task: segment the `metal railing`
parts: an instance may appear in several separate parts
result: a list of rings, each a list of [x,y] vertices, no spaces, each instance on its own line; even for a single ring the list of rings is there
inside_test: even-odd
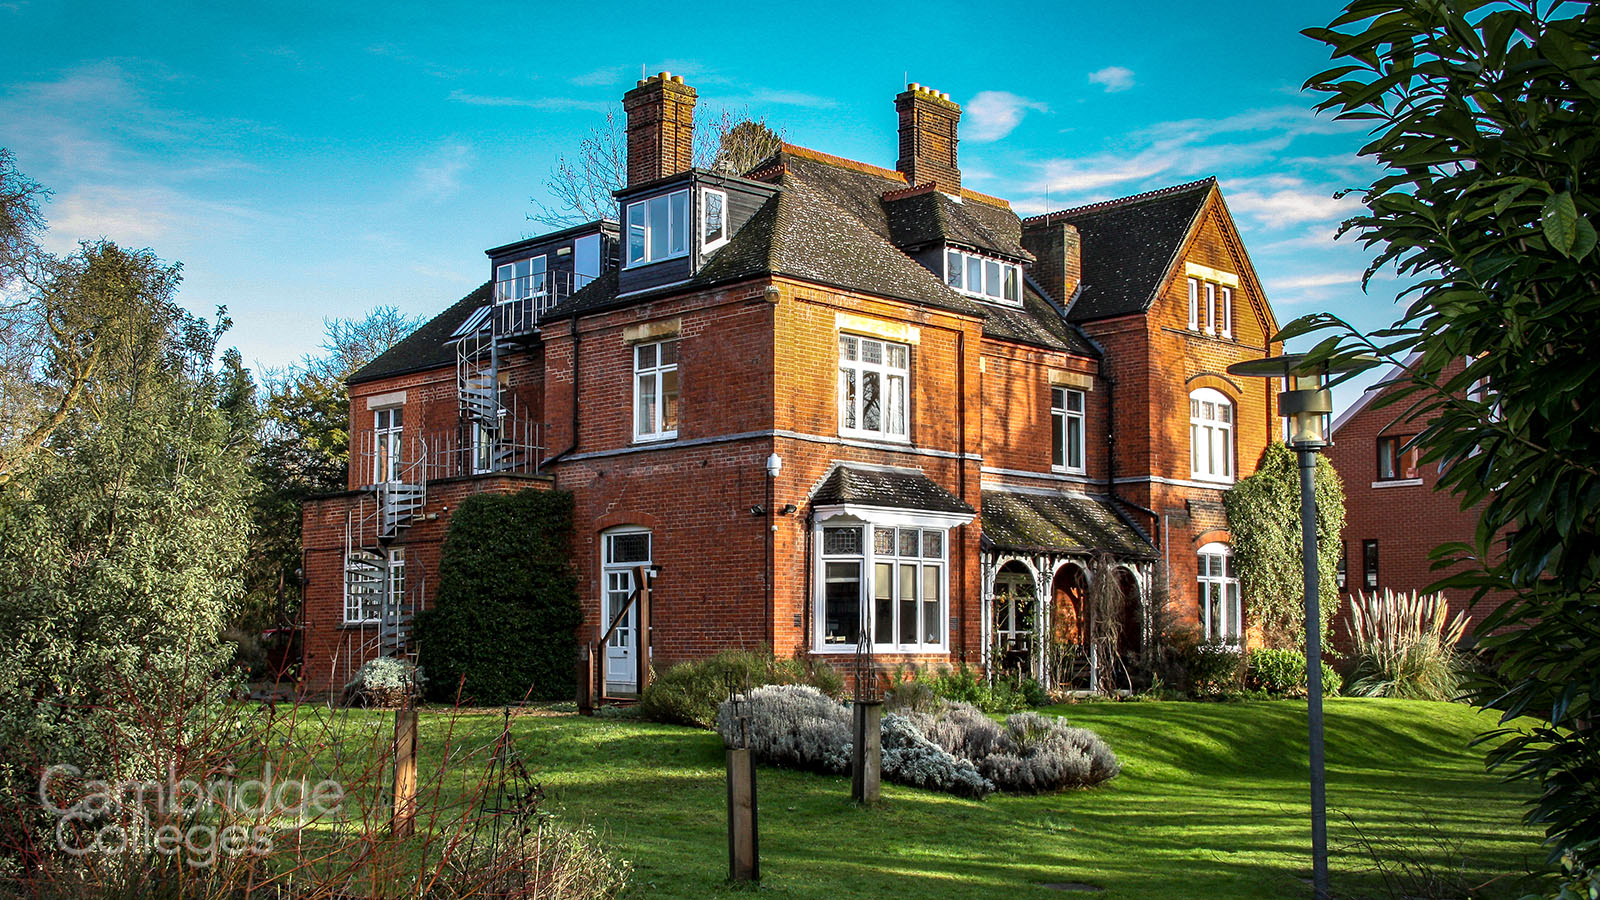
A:
[[[526,414],[514,396],[497,402],[498,412],[492,418],[464,417],[457,427],[424,435],[427,461],[426,475],[430,480],[478,475],[514,473],[529,474],[537,472],[547,456],[546,424],[534,420]]]

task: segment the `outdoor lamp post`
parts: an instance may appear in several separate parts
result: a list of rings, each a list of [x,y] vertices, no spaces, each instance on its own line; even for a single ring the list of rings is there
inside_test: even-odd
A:
[[[1328,374],[1366,368],[1366,360],[1304,366],[1303,354],[1287,354],[1276,357],[1246,361],[1229,366],[1227,371],[1234,375],[1283,379],[1286,389],[1278,394],[1280,415],[1290,420],[1289,446],[1298,456],[1301,490],[1302,558],[1304,582],[1306,667],[1307,674],[1314,897],[1318,900],[1329,898],[1328,880],[1319,591],[1320,580],[1317,546],[1317,521],[1314,488],[1316,453],[1330,443],[1331,394],[1325,386]]]

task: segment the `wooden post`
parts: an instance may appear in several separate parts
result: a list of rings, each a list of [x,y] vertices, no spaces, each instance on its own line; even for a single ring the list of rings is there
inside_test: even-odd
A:
[[[586,642],[579,645],[577,664],[577,703],[579,713],[583,715],[593,715],[595,702],[594,693],[594,664],[590,645]]]
[[[638,566],[634,570],[637,587],[637,600],[634,612],[635,624],[636,678],[635,688],[638,696],[642,696],[648,684],[650,669],[651,586],[650,571],[648,567]]]
[[[737,882],[759,882],[759,845],[755,772],[749,748],[727,748],[726,753],[728,816],[729,880]]]
[[[880,795],[882,751],[881,727],[882,701],[857,701],[853,704],[854,718],[852,784],[852,799],[859,804],[872,805],[879,801]]]
[[[408,838],[413,832],[416,812],[417,768],[416,770],[418,713],[416,707],[409,703],[395,712],[393,806],[391,832],[396,839]]]

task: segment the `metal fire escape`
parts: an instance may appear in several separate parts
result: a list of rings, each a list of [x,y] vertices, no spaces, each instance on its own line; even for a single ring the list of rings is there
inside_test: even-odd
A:
[[[410,626],[422,591],[421,573],[413,560],[408,570],[396,567],[391,553],[394,540],[421,515],[426,502],[428,462],[427,443],[417,437],[408,442],[402,434],[382,435],[368,431],[354,463],[373,476],[346,514],[344,580],[347,609],[354,602],[363,613],[360,620],[376,627],[376,635],[363,638],[362,657],[374,647],[381,656],[398,656],[410,652]]]

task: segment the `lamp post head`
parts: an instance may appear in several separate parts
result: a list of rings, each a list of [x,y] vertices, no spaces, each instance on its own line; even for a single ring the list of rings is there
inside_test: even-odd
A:
[[[1375,360],[1369,357],[1348,360],[1307,364],[1305,354],[1284,354],[1278,356],[1235,363],[1227,368],[1229,374],[1251,377],[1283,379],[1286,389],[1278,394],[1280,415],[1291,421],[1290,446],[1297,450],[1319,450],[1330,443],[1331,394],[1326,387],[1328,375],[1366,368]]]

